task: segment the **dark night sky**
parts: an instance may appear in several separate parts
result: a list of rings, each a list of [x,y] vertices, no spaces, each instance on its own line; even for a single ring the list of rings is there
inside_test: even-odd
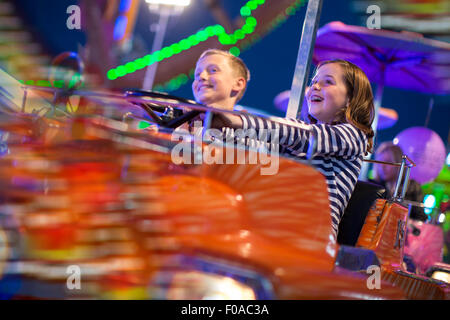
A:
[[[290,89],[296,60],[306,6],[280,26],[247,50],[242,52],[240,57],[246,62],[252,74],[252,78],[244,98],[240,101],[242,105],[260,109],[275,115],[284,116],[281,112],[276,110],[273,104],[274,97],[280,92]],[[73,0],[16,0],[23,13],[27,18],[28,22],[46,45],[47,49],[53,55],[69,50],[77,51],[78,43],[84,44],[85,38],[81,31],[70,31],[64,27],[67,18],[66,9],[69,5],[78,3]],[[378,132],[377,144],[384,141],[393,139],[400,131],[413,126],[423,126],[426,118],[429,101],[432,96],[415,92],[386,87],[384,91],[382,106],[395,109],[399,115],[399,120],[393,127]],[[203,0],[192,0],[192,5],[184,12],[182,16],[170,22],[165,40],[165,46],[178,41],[201,28],[216,23],[210,13],[206,10]],[[338,20],[350,25],[365,25],[362,18],[351,11],[351,0],[324,0],[320,24],[322,26],[329,22]],[[448,145],[450,111],[450,96],[434,96],[434,106],[428,127],[436,131],[441,137],[446,145]],[[148,32],[149,24],[152,20],[157,21],[157,16],[149,14],[145,5],[141,3],[137,24],[137,31],[144,39],[146,48],[151,48],[152,40],[152,33]],[[246,0],[225,0],[224,5],[231,18],[235,18],[239,14],[239,10]],[[180,96],[192,98],[190,83],[171,93]],[[373,90],[377,89],[374,83]]]

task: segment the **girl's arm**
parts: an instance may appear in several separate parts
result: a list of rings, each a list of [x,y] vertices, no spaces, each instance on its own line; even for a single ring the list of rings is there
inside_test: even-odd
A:
[[[276,122],[269,119],[265,119],[247,114],[241,114],[242,130],[254,129],[260,137],[261,130],[265,130],[269,137],[269,141],[273,142],[273,134],[278,134],[279,144],[294,151],[307,151],[312,133],[316,139],[316,154],[327,156],[341,157],[347,159],[360,156],[365,153],[367,145],[367,137],[361,130],[348,123],[335,125],[321,124],[307,124],[301,120],[291,119],[276,118]],[[234,118],[234,124],[240,122]],[[267,136],[263,133],[262,136]]]

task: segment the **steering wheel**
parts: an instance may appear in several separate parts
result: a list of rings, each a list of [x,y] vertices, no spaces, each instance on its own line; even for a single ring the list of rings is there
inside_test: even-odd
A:
[[[132,103],[142,108],[150,117],[154,121],[159,125],[168,128],[175,128],[193,119],[202,112],[198,110],[193,110],[185,113],[182,109],[177,109],[170,106],[166,106],[149,102],[150,103],[144,103],[134,102]],[[134,90],[126,90],[125,95],[129,97],[148,97],[156,99],[162,99],[162,104],[166,100],[174,100],[177,102],[185,103],[199,106],[203,106],[191,100],[164,93],[151,91],[132,89]],[[162,114],[158,116],[157,112]]]

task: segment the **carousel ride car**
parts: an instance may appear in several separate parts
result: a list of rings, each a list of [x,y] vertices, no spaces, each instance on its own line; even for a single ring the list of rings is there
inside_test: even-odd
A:
[[[271,175],[260,174],[268,163],[257,162],[259,150],[240,150],[233,145],[217,146],[205,137],[199,141],[188,131],[176,134],[176,128],[202,113],[225,112],[172,96],[142,91],[113,92],[107,91],[73,91],[83,97],[84,105],[73,112],[51,104],[44,98],[59,90],[21,85],[8,78],[2,85],[0,129],[7,148],[0,159],[0,182],[2,190],[0,209],[0,297],[8,299],[77,299],[81,298],[122,299],[450,299],[448,283],[425,276],[408,272],[403,262],[408,208],[401,203],[402,184],[395,199],[383,199],[383,190],[376,186],[359,181],[345,214],[347,218],[340,227],[340,244],[333,236],[325,178],[306,161],[297,161],[278,156],[278,173]],[[245,161],[226,164],[216,161],[203,161],[214,153],[214,159],[236,158],[240,151]],[[186,161],[173,161],[182,145]],[[412,166],[405,156],[401,172]]]

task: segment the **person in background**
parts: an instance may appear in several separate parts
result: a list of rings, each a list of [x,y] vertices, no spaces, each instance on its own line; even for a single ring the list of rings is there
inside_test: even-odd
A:
[[[376,183],[385,187],[389,197],[391,197],[394,193],[400,167],[381,164],[374,164],[375,174],[375,178],[372,182]],[[375,153],[375,159],[381,161],[397,163],[401,163],[403,154],[403,152],[401,148],[391,142],[383,142],[377,149]],[[416,181],[410,178],[404,199],[418,202],[422,202],[424,197],[420,184]],[[410,218],[416,220],[425,221],[427,220],[427,216],[422,208],[416,206],[412,206],[410,214]]]

